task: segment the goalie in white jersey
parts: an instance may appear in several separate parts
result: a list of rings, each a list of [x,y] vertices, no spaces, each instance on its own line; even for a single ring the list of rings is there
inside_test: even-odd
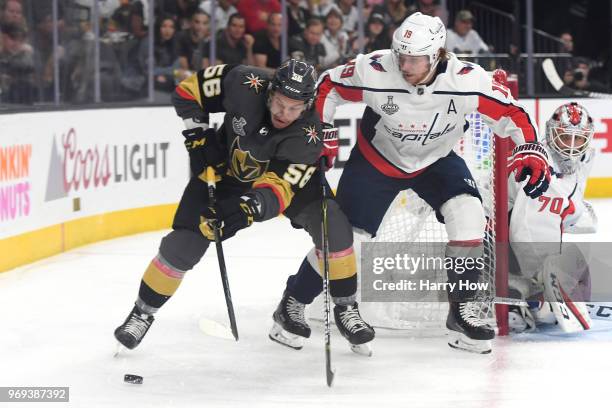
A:
[[[547,152],[537,141],[537,132],[525,110],[513,100],[507,88],[493,81],[480,66],[458,60],[455,55],[445,50],[446,30],[439,18],[416,13],[408,17],[394,33],[391,49],[358,56],[355,60],[326,72],[321,77],[315,103],[323,122],[332,123],[337,105],[349,102],[365,102],[367,106],[358,130],[357,142],[346,164],[338,186],[337,199],[352,225],[374,237],[386,211],[399,191],[411,188],[434,209],[439,220],[444,221],[449,240],[446,252],[447,257],[480,257],[483,251],[483,240],[486,221],[480,195],[475,182],[464,161],[452,150],[469,126],[464,116],[478,110],[486,124],[498,135],[510,136],[516,145],[512,170],[518,172],[520,180],[528,179],[524,189],[529,198],[537,198],[547,189],[550,178]],[[494,330],[479,319],[469,300],[476,294],[472,291],[455,291],[449,293],[450,308],[447,323],[450,347],[483,353],[490,352]],[[297,275],[288,278],[287,291],[295,294],[303,303],[310,303],[321,291],[322,284],[316,254],[312,250],[303,262]],[[449,283],[476,281],[480,273],[478,268],[468,268],[463,272],[448,270]]]
[[[562,233],[594,233],[597,229],[597,218],[591,205],[583,199],[586,182],[593,164],[595,151],[590,145],[594,132],[593,121],[584,107],[573,101],[558,107],[546,124],[546,140],[545,147],[551,157],[552,177],[548,191],[536,200],[528,200],[519,192],[522,184],[510,176],[508,187],[510,219],[509,231],[516,265],[521,272],[510,276],[511,296],[526,299],[543,296],[543,300],[531,303],[532,307],[511,307],[509,322],[512,330],[518,332],[535,328],[535,323],[558,323],[562,330],[569,332],[586,330],[591,326],[585,302],[590,298],[590,277],[587,263],[579,249],[573,245],[564,245],[561,252]],[[554,292],[553,284],[564,284],[563,290],[564,302],[550,302]],[[551,278],[551,273],[558,275],[558,283]]]

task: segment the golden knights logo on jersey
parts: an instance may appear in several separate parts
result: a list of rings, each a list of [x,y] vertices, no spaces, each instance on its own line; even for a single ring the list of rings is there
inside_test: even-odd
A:
[[[249,151],[243,151],[240,147],[240,145],[237,138],[232,146],[231,165],[230,169],[233,175],[239,180],[243,182],[250,182],[262,176],[267,170],[269,164],[269,160],[261,161],[254,158]]]

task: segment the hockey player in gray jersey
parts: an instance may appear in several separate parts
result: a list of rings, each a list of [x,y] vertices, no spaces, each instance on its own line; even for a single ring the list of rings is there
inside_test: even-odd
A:
[[[507,88],[497,83],[478,65],[461,61],[445,50],[446,30],[440,19],[416,13],[408,17],[393,34],[392,49],[372,52],[324,73],[319,82],[315,105],[323,122],[332,123],[337,105],[349,102],[363,102],[367,105],[358,129],[357,142],[345,166],[338,186],[337,199],[352,225],[371,236],[375,236],[385,213],[400,190],[411,188],[435,210],[438,220],[444,222],[449,241],[446,248],[446,256],[452,258],[479,258],[483,252],[483,241],[486,222],[480,194],[465,162],[452,150],[466,130],[466,114],[478,111],[487,125],[498,135],[511,138],[517,146],[514,152],[511,171],[516,171],[520,180],[527,180],[523,190],[530,198],[536,198],[546,190],[550,177],[547,151],[538,143],[536,130],[529,116],[510,94]],[[449,292],[449,312],[446,325],[449,330],[449,346],[480,353],[490,353],[494,330],[479,318],[471,302],[475,291],[464,290]],[[318,266],[309,253],[292,282],[292,291],[315,297],[321,290],[320,278],[315,284]],[[477,281],[481,272],[476,266],[463,271],[447,269],[450,283]],[[295,282],[310,282],[299,287]]]
[[[316,78],[313,66],[291,59],[280,67],[273,76],[254,67],[238,65],[216,65],[200,71],[178,85],[172,99],[177,113],[183,119],[187,129],[183,133],[189,157],[192,176],[184,192],[175,215],[171,232],[162,239],[158,252],[144,273],[135,305],[123,324],[115,330],[115,338],[127,348],[133,349],[140,343],[153,322],[153,316],[177,290],[186,272],[198,263],[214,238],[213,224],[218,225],[221,239],[228,239],[254,222],[262,222],[282,214],[286,215],[296,227],[305,229],[311,236],[316,248],[321,248],[321,188],[316,161],[334,155],[338,143],[322,144],[322,125],[312,106],[315,92]],[[337,307],[357,309],[355,298],[357,284],[355,258],[350,224],[335,201],[330,200],[328,206],[329,247],[332,254],[342,254],[341,262],[331,269],[330,293]],[[291,347],[301,348],[296,338],[309,337],[310,331],[304,317],[304,311],[290,293],[286,293],[274,316],[278,326],[274,339],[286,339]],[[218,177],[216,206],[208,202],[206,168],[210,166],[216,167]],[[223,124],[218,131],[209,126],[209,113],[226,112]],[[360,317],[358,313],[353,313],[353,319],[368,330],[368,342],[375,333]]]

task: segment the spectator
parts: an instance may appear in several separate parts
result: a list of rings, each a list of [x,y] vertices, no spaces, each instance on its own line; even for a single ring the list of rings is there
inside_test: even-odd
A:
[[[126,32],[130,32],[130,20],[132,9],[130,2],[132,0],[120,0],[119,6],[113,13],[111,17],[114,24],[114,29],[118,31]]]
[[[199,0],[156,0],[158,11],[155,15],[164,14],[169,14],[175,16],[178,22],[178,26],[179,30],[186,30],[190,28],[191,24],[191,18],[198,8]]]
[[[174,77],[174,70],[179,68],[179,53],[176,33],[177,31],[176,22],[173,15],[166,14],[158,17],[155,25],[154,54],[154,59],[155,63],[154,70],[154,89],[167,93],[172,92],[175,86]],[[142,73],[146,75],[148,68],[148,41],[145,40],[140,42],[140,56],[139,56]]]
[[[279,0],[242,0],[237,3],[238,12],[245,17],[247,32],[254,34],[266,29],[268,23],[268,19],[271,13],[281,13],[281,8]]]
[[[560,36],[560,42],[561,40],[560,48],[559,52],[573,54],[574,48],[573,35],[569,32],[563,32]]]
[[[292,58],[304,61],[314,66],[319,71],[321,67],[321,62],[325,55],[325,48],[321,43],[321,39],[323,34],[324,28],[322,21],[318,18],[311,18],[307,23],[306,27],[302,35],[291,38],[289,42],[289,51],[291,58]]]
[[[369,53],[378,50],[389,49],[391,45],[391,42],[387,33],[384,16],[378,13],[372,13],[368,21],[364,41],[364,53]],[[356,37],[351,46],[354,55],[359,52],[359,39]]]
[[[400,25],[403,21],[409,14],[409,10],[404,3],[403,0],[385,0],[383,4],[374,7],[371,13],[376,13],[382,15],[384,24],[388,27],[395,27]]]
[[[235,12],[230,18],[227,26],[217,37],[217,54],[215,64],[241,64],[254,65],[253,51],[254,37],[246,33],[244,17]],[[207,49],[205,51],[205,59],[204,63],[206,66],[210,65]]]
[[[215,12],[215,20],[217,32],[218,31],[225,29],[227,26],[230,16],[238,12],[234,6],[239,0],[218,0],[216,5]],[[206,12],[207,14],[212,15],[212,0],[204,0],[200,5],[200,9]]]
[[[300,6],[301,0],[288,0],[287,3],[288,31],[290,37],[298,35],[303,32],[306,27],[306,22],[310,19],[311,15],[308,10]]]
[[[357,30],[358,25],[359,15],[356,7],[354,6],[355,0],[338,0],[338,5],[342,14],[343,18],[343,26],[346,31],[350,34]]]
[[[52,15],[51,2],[45,2],[37,1],[30,4],[34,25],[34,29],[31,35],[31,43],[34,50],[34,61],[36,82],[41,94],[43,101],[48,101],[53,99],[54,64],[53,53],[53,29],[54,25]],[[63,46],[64,17],[64,10],[60,1],[58,9],[58,21],[57,23],[59,38],[58,56],[60,61],[60,71],[63,67],[65,62],[64,58],[65,50]]]
[[[26,31],[24,25],[12,24],[5,24],[1,28],[3,46],[0,52],[0,100],[3,102],[13,103],[30,104],[34,102],[35,89],[33,81],[34,65],[33,51],[31,46],[26,43]]]
[[[136,38],[144,38],[147,32],[144,26],[144,13],[142,1],[120,0],[120,5],[113,13],[111,19],[115,30],[121,32],[133,34]]]
[[[23,8],[21,2],[18,0],[7,0],[5,1],[0,14],[0,25],[15,24],[22,25],[20,26],[25,27],[25,20],[23,14]]]
[[[177,40],[179,49],[179,62],[180,70],[178,79],[182,80],[194,72],[204,68],[205,47],[209,46],[207,40],[210,34],[209,29],[209,15],[203,11],[198,9],[194,13],[191,18],[189,29],[179,32]]]
[[[347,55],[348,44],[349,38],[347,33],[342,28],[343,21],[342,16],[337,8],[332,8],[328,13],[325,19],[325,30],[321,42],[325,49],[325,57],[322,58],[321,63],[323,69],[327,69],[343,63]]]
[[[262,68],[268,68],[270,73],[274,73],[275,69],[279,67],[281,62],[280,45],[280,39],[282,28],[282,17],[280,13],[273,13],[269,15],[267,29],[255,35],[255,42],[253,50],[254,53],[255,65]]]
[[[342,16],[343,22],[343,29],[351,36],[356,29],[357,31],[359,16],[358,9],[354,6],[355,0],[338,0],[336,5],[332,1],[324,5],[319,6],[319,15],[322,16],[327,16],[327,15],[331,9],[335,8],[339,11]]]
[[[412,14],[414,12],[420,12],[426,15],[437,17],[441,19],[445,26],[447,26],[448,18],[448,12],[445,7],[441,6],[437,0],[417,0],[415,6],[414,10],[409,10],[409,14]]]
[[[455,53],[476,54],[490,51],[489,48],[479,35],[473,28],[473,22],[474,18],[472,13],[468,10],[462,10],[457,13],[453,28],[447,31],[447,39],[446,46],[447,50]]]
[[[560,36],[559,52],[571,54],[570,58],[563,58],[557,62],[559,69],[563,72],[563,76],[565,84],[568,85],[573,81],[573,70],[574,66],[573,57],[574,46],[572,33],[567,32],[563,32]]]

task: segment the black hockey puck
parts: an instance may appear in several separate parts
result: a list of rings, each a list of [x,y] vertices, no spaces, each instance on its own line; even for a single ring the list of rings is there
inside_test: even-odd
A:
[[[125,374],[124,377],[124,382],[130,383],[133,384],[142,384],[143,382],[143,377],[141,376],[130,374]]]

